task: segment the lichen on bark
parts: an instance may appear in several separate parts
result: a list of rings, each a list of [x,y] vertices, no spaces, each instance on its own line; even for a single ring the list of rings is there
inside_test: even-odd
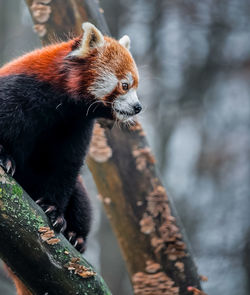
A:
[[[97,162],[102,163],[107,161],[112,155],[112,150],[109,145],[108,145],[106,136],[105,135],[105,129],[98,123],[96,123],[94,127],[93,134],[90,146],[89,152],[89,156],[95,160]]]
[[[162,272],[152,273],[141,272],[135,273],[132,279],[134,290],[134,294],[137,295],[179,295],[179,287],[174,286],[174,281],[163,272],[161,271]]]

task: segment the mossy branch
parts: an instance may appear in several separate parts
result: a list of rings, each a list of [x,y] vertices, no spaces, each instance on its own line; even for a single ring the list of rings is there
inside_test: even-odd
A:
[[[62,234],[57,234],[52,231],[47,217],[41,209],[13,179],[4,173],[0,167],[0,234],[1,238],[0,247],[0,256],[12,270],[34,294],[67,295],[86,294],[94,294],[107,295],[111,293],[102,278],[94,271],[92,267],[72,246],[64,237]]]

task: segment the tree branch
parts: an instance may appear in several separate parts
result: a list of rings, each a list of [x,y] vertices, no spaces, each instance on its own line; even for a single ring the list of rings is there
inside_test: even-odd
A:
[[[143,295],[148,294],[154,295],[163,294],[190,294],[187,287],[192,286],[200,289],[200,281],[183,229],[176,212],[156,172],[155,160],[147,143],[142,126],[138,123],[129,129],[112,128],[112,130],[96,125],[88,158],[88,165],[93,175],[106,211],[117,237],[125,259],[133,285],[135,294]]]
[[[3,172],[2,168],[0,168],[0,234],[1,238],[0,249],[0,256],[17,275],[30,290],[34,294],[66,295],[85,294],[95,294],[106,295],[111,294],[104,281],[99,275],[95,273],[91,265],[85,260],[82,257],[65,238],[62,234],[55,234],[50,228],[47,217],[42,210],[23,190],[14,180]]]

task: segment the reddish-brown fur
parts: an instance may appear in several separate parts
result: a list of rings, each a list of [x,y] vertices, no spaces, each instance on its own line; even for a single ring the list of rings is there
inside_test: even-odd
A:
[[[138,86],[138,75],[136,71],[136,68],[135,63],[131,55],[127,49],[126,49],[115,40],[109,37],[105,37],[105,39],[108,43],[107,47],[104,49],[104,53],[101,59],[103,64],[108,66],[109,68],[113,70],[119,80],[125,78],[128,73],[131,72],[134,82],[133,86],[131,87],[137,88]]]
[[[137,88],[138,84],[138,76],[134,61],[127,49],[126,49],[115,40],[109,37],[105,37],[106,42],[105,46],[97,49],[93,49],[87,56],[82,59],[82,62],[72,59],[68,59],[66,58],[73,48],[79,44],[79,38],[66,42],[55,44],[39,49],[20,57],[0,68],[0,76],[7,76],[13,74],[21,74],[34,75],[38,77],[38,79],[49,82],[58,87],[63,88],[74,96],[77,96],[93,83],[100,73],[101,69],[106,68],[115,74],[118,79],[124,79],[129,72],[131,73],[134,81],[133,85],[131,87]],[[63,71],[63,66],[70,68],[69,77],[68,75],[67,81],[64,80]],[[116,93],[123,94],[123,89],[117,84]]]
[[[71,41],[52,45],[39,49],[33,51],[20,57],[9,63],[8,63],[0,69],[0,76],[4,76],[12,74],[26,74],[30,75],[34,74],[42,80],[47,81],[57,81],[58,79],[57,72],[55,72],[62,63],[63,58],[71,51],[72,46],[74,42],[72,39]]]

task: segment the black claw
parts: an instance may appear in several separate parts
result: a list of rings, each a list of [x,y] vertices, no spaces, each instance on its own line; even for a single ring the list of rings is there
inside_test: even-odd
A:
[[[53,205],[49,206],[47,208],[44,212],[48,215],[53,212],[56,211],[56,207]]]
[[[48,217],[52,225],[53,229],[57,232],[64,232],[67,226],[66,220],[65,219],[62,213],[60,212],[59,211],[55,205],[51,205],[47,204],[45,200],[42,198],[39,199],[35,202],[41,207]]]
[[[72,245],[74,245],[76,238],[76,233],[72,232],[68,232],[66,236],[66,237]]]
[[[76,246],[74,247],[81,253],[85,252],[86,248],[85,246],[85,242],[83,238],[81,237],[80,236],[77,240],[78,242]]]
[[[15,173],[15,166],[11,171],[11,176],[13,177]]]
[[[16,168],[16,166],[14,160],[13,161],[12,157],[5,153],[5,152],[2,146],[0,146],[0,166],[4,169],[6,173],[11,175],[12,176],[14,175]]]
[[[39,199],[34,202],[39,205],[45,200],[42,198]]]
[[[62,215],[60,215],[60,217],[59,215],[53,224],[53,227],[56,231],[61,232],[63,233],[65,230],[67,225],[66,221]]]
[[[86,250],[85,243],[84,239],[80,236],[76,236],[78,235],[74,232],[68,232],[66,236],[69,241],[76,249],[77,250],[81,253],[82,253]]]

